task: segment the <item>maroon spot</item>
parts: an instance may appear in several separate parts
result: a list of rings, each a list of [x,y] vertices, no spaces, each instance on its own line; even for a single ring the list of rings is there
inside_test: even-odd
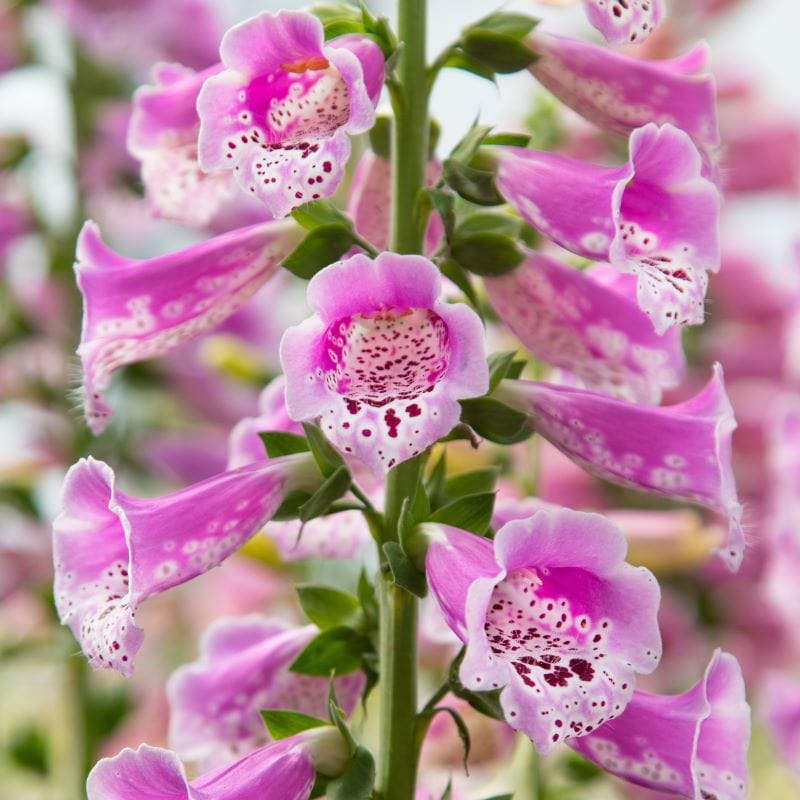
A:
[[[395,410],[391,408],[388,408],[384,415],[384,420],[388,427],[388,435],[392,438],[398,438],[398,428],[401,420],[397,416]]]
[[[421,415],[421,410],[419,406],[415,403],[406,407],[406,411],[410,417],[416,417]]]

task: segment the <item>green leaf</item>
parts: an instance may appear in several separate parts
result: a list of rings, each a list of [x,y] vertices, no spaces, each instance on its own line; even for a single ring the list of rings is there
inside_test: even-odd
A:
[[[259,434],[269,458],[275,458],[287,455],[309,451],[309,445],[305,438],[296,434],[280,431],[267,431]]]
[[[478,29],[488,30],[493,32],[510,36],[519,39],[526,37],[540,21],[537,19],[521,13],[494,12],[469,26],[467,30]]]
[[[280,521],[295,520],[299,518],[300,510],[304,504],[310,500],[311,496],[309,492],[301,490],[295,490],[287,495],[271,519],[275,521]]]
[[[299,509],[298,518],[303,522],[307,522],[312,519],[323,515],[330,509],[334,502],[342,497],[349,490],[351,483],[351,476],[346,466],[341,466],[329,477],[325,481],[320,487]]]
[[[450,667],[448,680],[451,692],[456,696],[468,702],[473,708],[486,716],[505,721],[505,717],[499,699],[501,689],[485,692],[474,692],[465,688],[459,679],[459,669],[464,657],[464,651],[463,647]]]
[[[473,28],[462,37],[462,45],[464,53],[499,74],[511,74],[527,68],[538,56],[528,46],[518,39],[506,34],[484,29]]]
[[[475,123],[458,143],[450,154],[450,158],[465,163],[469,163],[476,154],[484,140],[489,134],[491,130],[491,126],[480,126]]]
[[[431,470],[426,482],[426,490],[431,502],[432,508],[438,508],[444,501],[444,487],[446,475],[446,450],[443,449],[439,458]]]
[[[298,277],[309,280],[320,270],[336,261],[353,246],[356,242],[352,229],[340,223],[329,223],[320,225],[309,232],[295,249],[283,262],[283,267]]]
[[[489,528],[494,506],[495,496],[493,492],[463,496],[439,509],[431,515],[430,520],[455,527],[475,533],[481,536],[485,535]]]
[[[484,397],[460,401],[462,409],[461,419],[476,431],[479,436],[495,443],[508,445],[523,441],[533,435],[533,428],[529,423],[526,415],[492,398]]]
[[[472,167],[454,158],[446,158],[443,164],[442,171],[442,180],[463,198],[473,203],[486,206],[499,205],[505,202],[496,189],[493,172]]]
[[[335,691],[334,679],[330,678],[328,685],[328,695],[327,702],[329,718],[332,725],[336,726],[348,746],[350,757],[354,754],[357,748],[357,744],[345,720],[345,714],[342,708],[339,706]]]
[[[524,255],[512,238],[502,234],[491,232],[469,234],[462,236],[457,234],[452,243],[451,251],[454,259],[463,267],[470,272],[485,277],[490,277],[504,274],[513,270],[524,260]]]
[[[353,224],[349,217],[329,200],[321,199],[304,204],[291,212],[292,217],[304,228],[310,231],[323,225],[341,225],[353,231]]]
[[[512,368],[517,351],[495,352],[488,357],[489,377],[489,393],[491,393],[508,374],[509,370]]]
[[[326,721],[294,711],[283,710],[263,709],[260,713],[272,739],[277,741],[316,727],[327,725]]]
[[[398,542],[388,542],[383,545],[382,549],[386,558],[395,583],[402,588],[420,598],[424,598],[427,594],[427,583],[424,573],[417,569]]]
[[[457,238],[473,234],[489,232],[495,233],[513,238],[518,236],[520,231],[520,220],[505,214],[493,212],[478,212],[463,219],[459,224],[455,232]]]
[[[349,593],[332,587],[313,585],[298,585],[296,589],[302,609],[310,621],[322,630],[352,623],[358,618],[361,606],[358,599]]]
[[[374,587],[367,576],[366,570],[362,568],[359,577],[357,588],[357,595],[360,602],[362,611],[369,627],[373,627],[377,625],[378,613],[378,606]]]
[[[47,741],[40,730],[30,727],[15,734],[8,745],[8,756],[13,765],[36,773],[42,776],[46,776],[50,769],[50,755],[48,751]]]
[[[505,794],[501,795],[497,795],[484,799],[487,800],[513,800],[513,794]]]
[[[446,259],[439,262],[440,272],[451,280],[464,294],[476,311],[482,316],[480,301],[470,280],[469,275],[458,262],[452,259]]]
[[[320,676],[341,675],[350,673],[359,669],[361,665],[362,653],[368,651],[371,646],[367,638],[351,628],[343,626],[337,626],[324,631],[311,640],[290,666],[290,671],[302,674]]]
[[[327,800],[371,800],[375,779],[375,764],[373,756],[365,748],[358,746],[342,774],[328,783],[327,792]]]
[[[375,123],[369,132],[369,136],[370,146],[374,153],[380,157],[388,160],[391,155],[391,136],[392,118],[386,114],[381,114],[376,117]]]
[[[473,74],[484,79],[495,83],[495,71],[480,61],[470,56],[461,50],[452,50],[443,63],[443,67],[459,69]]]
[[[450,476],[445,483],[444,492],[447,497],[458,497],[493,492],[500,472],[499,467],[489,467]]]
[[[313,456],[323,476],[328,477],[345,463],[343,458],[328,440],[318,426],[310,423],[303,423],[304,432]]]
[[[455,225],[455,199],[452,193],[443,189],[432,188],[426,190],[433,206],[439,215],[441,219],[444,229],[446,241],[451,241]]]
[[[447,713],[452,719],[456,727],[463,749],[463,764],[465,773],[469,775],[468,764],[468,760],[471,747],[471,742],[468,728],[461,715],[452,708],[448,706],[439,706],[432,709],[431,715],[438,713]]]

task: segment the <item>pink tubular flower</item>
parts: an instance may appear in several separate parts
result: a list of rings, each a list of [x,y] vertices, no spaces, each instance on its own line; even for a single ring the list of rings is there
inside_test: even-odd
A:
[[[570,742],[571,747],[606,770],[633,783],[694,800],[744,800],[746,796],[747,772],[746,758],[750,729],[750,710],[745,698],[745,687],[740,668],[734,656],[717,650],[700,682],[683,694],[672,696],[661,696],[637,690],[621,715],[592,734]]]
[[[167,689],[170,705],[170,746],[185,760],[217,764],[254,749],[266,741],[267,732],[259,712],[263,708],[289,710],[324,719],[328,716],[327,702],[328,678],[302,675],[287,671],[289,666],[318,631],[313,625],[292,629],[258,615],[221,619],[205,632],[200,645],[201,655],[199,660],[180,668],[171,676]],[[338,703],[347,715],[355,707],[364,683],[363,675],[359,672],[337,678],[334,683]]]
[[[618,168],[601,167],[545,152],[514,148],[499,149],[498,188],[531,225],[568,250],[591,259],[610,261],[617,269],[637,275],[637,298],[640,308],[649,315],[659,335],[673,325],[700,324],[703,320],[703,302],[708,282],[707,271],[717,272],[720,260],[718,224],[720,194],[712,182],[702,177],[701,156],[687,135],[671,125],[658,126],[650,124],[633,132],[630,139],[630,157],[627,164]]]
[[[530,381],[503,381],[496,397],[530,416],[531,424],[540,434],[586,470],[613,483],[679,500],[697,503],[727,516],[729,526],[726,540],[717,552],[732,570],[739,569],[744,549],[741,515],[731,463],[731,440],[736,424],[724,386],[721,367],[717,364],[712,378],[702,391],[687,401],[670,406],[654,408],[627,403],[590,392]]]
[[[665,15],[664,0],[583,0],[584,9],[590,22],[610,44],[634,43],[639,44],[646,40]]]
[[[635,303],[635,279],[603,265],[588,273],[567,266],[543,254],[529,252],[524,262],[517,269],[498,277],[484,278],[484,285],[492,306],[502,320],[537,358],[573,373],[589,388],[631,401],[656,404],[660,402],[662,389],[677,387],[686,369],[679,330],[671,330],[660,336],[654,332],[652,323]]]
[[[391,161],[369,150],[362,156],[356,168],[349,188],[348,213],[352,219],[359,234],[379,250],[388,250],[390,237],[391,173]],[[440,216],[435,213],[430,216],[426,230],[424,249],[425,254],[433,254],[443,235],[443,228]],[[433,186],[439,178],[441,167],[437,160],[428,161],[426,172],[427,186]]]
[[[127,146],[130,153],[142,163],[142,178],[151,210],[160,216],[198,227],[207,225],[225,204],[229,203],[237,190],[229,174],[208,175],[201,170],[197,160],[197,140],[200,123],[196,108],[198,94],[205,80],[221,71],[222,65],[217,65],[200,72],[175,64],[158,64],[153,70],[154,86],[142,86],[134,93],[132,114],[127,137]]]
[[[226,70],[206,81],[199,95],[197,107],[201,122],[198,145],[200,167],[209,172],[232,170],[240,186],[263,202],[272,217],[282,217],[298,205],[332,194],[340,183],[350,151],[349,134],[363,133],[374,124],[374,110],[383,84],[384,58],[378,46],[364,37],[348,34],[324,44],[322,23],[309,13],[282,10],[275,15],[264,12],[228,30],[219,49]]]
[[[138,605],[149,597],[187,581],[213,568],[234,552],[273,515],[287,493],[310,482],[315,470],[307,453],[271,460],[223,473],[160,498],[138,499],[116,490],[113,470],[100,460],[82,459],[68,471],[62,491],[61,512],[53,524],[56,606],[62,623],[70,626],[93,668],[113,668],[128,676],[133,672],[133,658],[142,643],[144,632],[134,624]]]
[[[460,415],[459,399],[482,395],[489,388],[483,332],[479,317],[466,304],[447,304],[440,299],[441,273],[424,257],[383,252],[373,261],[360,253],[321,270],[308,285],[308,303],[316,315],[285,332],[281,345],[280,357],[286,380],[286,405],[290,417],[299,421],[319,419],[323,431],[337,448],[381,475],[397,463],[416,455],[452,430]]]
[[[499,698],[508,724],[530,737],[539,752],[546,753],[556,742],[586,734],[621,713],[631,696],[636,673],[647,674],[657,666],[662,648],[656,619],[660,592],[650,571],[624,563],[626,544],[621,532],[601,516],[563,509],[556,511],[541,510],[530,517],[503,525],[493,541],[447,526],[425,525],[432,539],[426,557],[426,569],[431,589],[450,627],[467,645],[459,677],[470,690],[485,691],[506,687]]]
[[[127,364],[159,356],[213,328],[231,315],[263,285],[303,236],[302,229],[291,220],[266,223],[237,230],[170,254],[144,260],[129,259],[116,254],[102,242],[98,229],[91,221],[85,224],[78,239],[76,271],[78,284],[84,299],[84,317],[78,354],[82,360],[84,405],[87,422],[93,433],[102,432],[112,411],[102,395],[113,371]]]
[[[347,747],[336,728],[326,726],[312,729],[264,746],[235,762],[213,770],[189,781],[178,757],[171,751],[142,744],[135,750],[126,747],[116,757],[103,759],[92,769],[87,781],[87,800],[212,800],[248,800],[265,797],[275,800],[308,800],[315,780],[315,770],[332,775],[340,773],[346,763],[348,755]]]
[[[719,135],[714,78],[708,70],[708,45],[700,44],[682,56],[668,60],[656,61],[627,56],[587,42],[537,31],[531,38],[530,44],[540,57],[530,65],[530,72],[556,97],[586,119],[604,129],[627,137],[633,130],[651,122],[658,124],[670,123],[685,131],[704,152],[719,146]]]

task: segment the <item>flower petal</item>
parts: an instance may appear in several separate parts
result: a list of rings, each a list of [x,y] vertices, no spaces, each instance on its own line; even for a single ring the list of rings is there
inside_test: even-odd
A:
[[[662,389],[678,385],[686,368],[678,330],[673,330],[662,336],[655,334],[650,320],[626,295],[629,280],[607,266],[601,280],[598,272],[584,273],[540,253],[530,252],[522,266],[500,277],[484,279],[484,286],[494,309],[525,346],[539,359],[572,372],[591,389],[634,402],[656,404],[660,402]]]
[[[607,48],[579,40],[537,31],[531,38],[531,46],[541,56],[530,65],[530,71],[550,91],[563,102],[582,116],[604,129],[625,136],[634,129],[650,122],[658,124],[670,123],[687,132],[702,149],[717,147],[720,143],[716,106],[716,92],[714,78],[707,69],[708,47],[703,42],[681,57],[660,61],[643,59],[614,52]]]
[[[727,540],[717,552],[732,570],[737,570],[743,557],[744,543],[741,525],[741,506],[738,501],[731,464],[731,437],[736,424],[724,387],[721,367],[717,364],[712,378],[702,391],[689,400],[672,406],[655,408],[626,403],[590,392],[529,381],[505,381],[497,394],[498,398],[527,414],[537,431],[583,468],[601,478],[625,486],[662,495],[671,499],[694,502],[725,515],[729,524]]]
[[[112,251],[102,241],[94,223],[85,223],[78,241],[76,271],[78,284],[84,298],[84,317],[79,355],[83,364],[85,413],[92,432],[99,433],[105,426],[112,410],[101,396],[113,371],[127,364],[161,355],[213,328],[232,314],[276,271],[280,263],[302,237],[302,230],[293,221],[267,223],[237,230],[173,253],[141,261],[122,257]]]
[[[638,785],[695,799],[745,800],[747,779],[746,754],[750,729],[749,712],[740,668],[734,657],[717,649],[701,681],[685,693],[673,696],[662,696],[637,691],[623,713],[592,734],[569,742],[573,749],[610,772]]]
[[[170,746],[185,759],[195,761],[219,756],[220,752],[241,753],[254,749],[266,739],[266,732],[259,711],[263,709],[291,710],[323,719],[327,718],[327,678],[312,677],[289,672],[288,667],[318,631],[314,626],[292,629],[274,623],[265,617],[254,615],[220,619],[206,631],[201,642],[201,654],[199,660],[181,667],[171,676],[167,689],[170,706]],[[339,705],[348,715],[356,705],[364,681],[361,672],[337,678],[334,684]]]
[[[583,5],[590,23],[601,33],[609,44],[633,43],[640,44],[648,38],[665,14],[664,4],[663,0],[583,0]]]
[[[272,460],[223,473],[163,497],[143,501],[116,490],[114,473],[108,465],[90,458],[79,461],[68,471],[62,492],[62,512],[54,521],[55,599],[61,622],[70,626],[93,668],[114,668],[126,675],[132,674],[134,656],[142,643],[143,633],[135,624],[136,609],[144,599],[205,573],[233,553],[273,515],[286,493],[299,481],[310,462],[307,453]]]

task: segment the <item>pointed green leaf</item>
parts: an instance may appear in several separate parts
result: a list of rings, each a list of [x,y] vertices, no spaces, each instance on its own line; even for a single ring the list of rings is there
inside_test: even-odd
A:
[[[309,642],[289,667],[290,671],[302,674],[321,676],[340,675],[352,673],[361,667],[362,653],[371,649],[370,640],[351,628],[338,626],[322,632]]]
[[[494,173],[488,170],[478,169],[454,158],[448,158],[443,162],[442,171],[442,180],[463,198],[475,204],[489,206],[500,205],[505,202],[496,187],[494,180]]]
[[[455,527],[475,533],[481,536],[485,535],[489,528],[494,506],[495,496],[493,492],[463,496],[442,507],[431,515],[430,520]]]
[[[454,475],[448,478],[445,484],[444,491],[445,495],[452,498],[494,492],[496,482],[500,471],[498,467],[489,467]]]
[[[277,740],[284,739],[310,729],[326,725],[326,721],[294,711],[284,710],[263,709],[260,713],[272,739]]]
[[[298,277],[309,281],[317,272],[340,259],[356,242],[353,231],[347,226],[340,223],[329,223],[319,225],[309,232],[295,249],[282,263],[283,267]]]
[[[460,401],[462,409],[461,419],[475,430],[478,435],[493,442],[507,445],[523,441],[533,435],[533,430],[529,423],[526,415],[492,398],[484,397]]]
[[[325,436],[318,426],[310,423],[303,423],[303,428],[311,451],[323,476],[328,477],[346,462]]]
[[[382,549],[389,565],[395,583],[402,588],[420,598],[424,598],[427,594],[427,583],[424,573],[419,571],[404,551],[398,542],[386,542]]]
[[[304,452],[308,452],[310,449],[305,437],[295,434],[282,431],[267,431],[259,434],[266,451],[269,458],[276,458],[282,456]]]
[[[488,358],[489,374],[489,393],[491,393],[507,375],[513,364],[516,356],[516,351],[509,351],[505,352],[492,353]]]
[[[340,225],[352,231],[353,223],[349,217],[329,200],[321,199],[304,204],[292,211],[292,216],[304,229],[311,230],[323,225]]]
[[[356,621],[360,613],[361,604],[357,598],[346,592],[332,587],[312,585],[298,585],[296,589],[302,609],[310,621],[316,625],[322,631],[340,625],[347,625]]]
[[[351,483],[351,476],[346,466],[341,466],[332,474],[325,481],[315,493],[299,508],[298,517],[302,522],[307,522],[328,512],[336,500],[340,499],[349,490]]]
[[[449,681],[450,689],[454,695],[466,701],[476,710],[485,715],[501,721],[506,721],[499,699],[501,690],[496,690],[485,692],[474,692],[465,688],[459,679],[459,669],[464,657],[464,647],[451,665],[449,672]]]
[[[342,775],[330,781],[327,788],[327,800],[371,800],[375,779],[375,764],[373,756],[364,748],[359,746],[348,763]]]

